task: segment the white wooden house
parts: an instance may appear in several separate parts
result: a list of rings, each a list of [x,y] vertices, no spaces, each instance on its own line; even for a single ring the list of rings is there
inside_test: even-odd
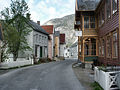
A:
[[[48,54],[48,39],[49,35],[40,25],[36,23],[31,20],[28,22],[27,21],[27,25],[29,25],[29,28],[27,29],[31,30],[30,34],[27,36],[26,37],[28,44],[32,50],[28,51],[26,51],[23,53],[19,52],[19,54],[17,60],[18,61],[13,61],[13,55],[9,55],[9,57],[6,61],[1,63],[0,66],[0,68],[9,68],[13,67],[22,66],[26,65],[33,64],[34,60],[33,58],[35,57],[37,61],[38,60],[40,59],[38,58],[47,58]]]

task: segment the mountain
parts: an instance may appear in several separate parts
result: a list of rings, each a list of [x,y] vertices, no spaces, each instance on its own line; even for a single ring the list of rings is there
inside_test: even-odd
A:
[[[74,25],[75,15],[74,14],[68,15],[61,18],[58,18],[52,19],[43,24],[46,25],[54,25],[55,31],[60,31],[60,33],[65,33],[66,37],[66,45],[71,46],[76,40],[77,42],[77,37],[75,37],[74,32],[75,34]]]

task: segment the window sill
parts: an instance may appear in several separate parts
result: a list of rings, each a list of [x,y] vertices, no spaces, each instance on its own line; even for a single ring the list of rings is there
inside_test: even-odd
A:
[[[117,59],[119,57],[112,57],[112,59]]]

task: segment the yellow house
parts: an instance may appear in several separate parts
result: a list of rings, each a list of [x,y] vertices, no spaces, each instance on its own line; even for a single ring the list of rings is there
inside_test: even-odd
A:
[[[55,45],[55,52],[54,53],[55,57],[58,57],[60,53],[60,49],[59,51],[60,47],[60,32],[59,31],[55,31],[55,38],[54,36],[55,39],[55,43],[54,41]]]

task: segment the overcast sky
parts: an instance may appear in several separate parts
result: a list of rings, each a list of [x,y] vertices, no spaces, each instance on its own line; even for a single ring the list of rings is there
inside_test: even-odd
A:
[[[51,19],[55,18],[59,18],[65,16],[65,15],[74,14],[75,10],[75,0],[24,0],[27,2],[30,9],[31,16],[32,20],[36,21],[34,22],[38,21],[41,21],[41,25],[42,24]],[[10,5],[10,1],[12,0],[0,0],[0,11],[4,9],[4,7],[8,7]]]

